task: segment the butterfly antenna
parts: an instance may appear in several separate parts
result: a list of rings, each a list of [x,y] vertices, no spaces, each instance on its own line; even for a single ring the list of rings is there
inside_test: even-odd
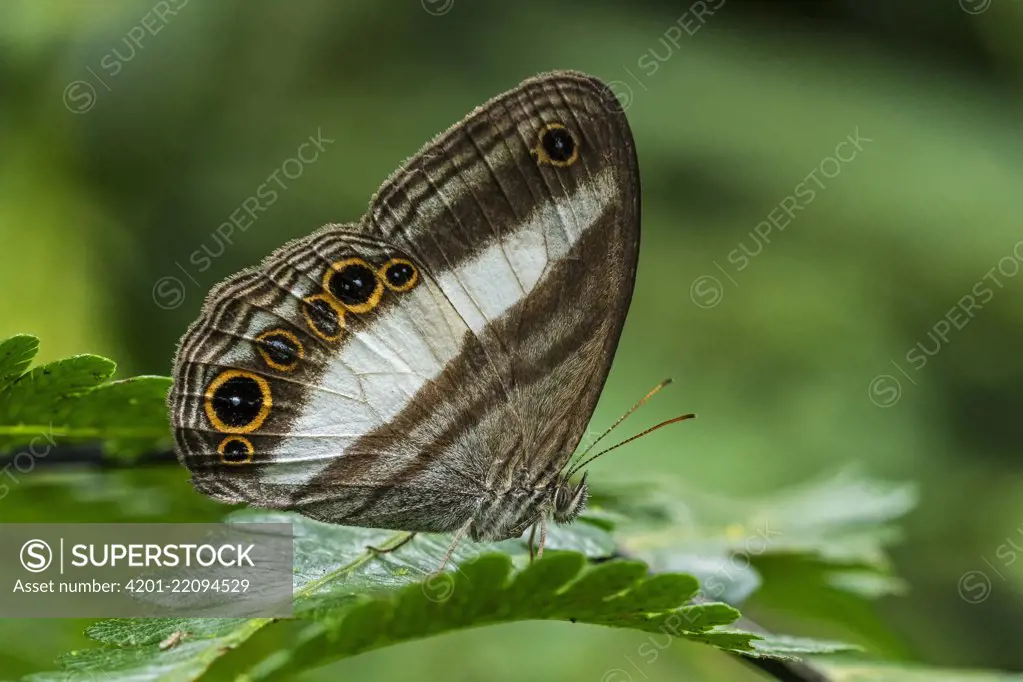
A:
[[[577,465],[573,466],[566,478],[570,478],[576,471],[598,458],[620,447],[636,440],[661,428],[674,423],[695,418],[696,414],[687,414],[667,420],[647,429],[592,456]]]
[[[662,389],[673,381],[668,377],[652,389],[631,408],[627,411],[608,428],[577,457],[577,460],[583,458],[605,437],[641,406]]]

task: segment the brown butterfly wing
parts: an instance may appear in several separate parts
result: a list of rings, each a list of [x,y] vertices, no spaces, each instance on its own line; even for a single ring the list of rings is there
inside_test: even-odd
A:
[[[474,517],[498,535],[509,522],[488,520],[491,507],[501,508],[501,518],[519,515],[501,500],[509,489],[535,487],[558,471],[579,440],[603,387],[631,298],[639,239],[639,182],[633,142],[623,112],[600,81],[572,72],[534,78],[488,103],[428,145],[383,185],[359,227],[333,228],[286,246],[254,271],[242,273],[213,291],[202,317],[181,342],[170,403],[180,450],[201,489],[226,499],[245,499],[265,506],[294,507],[314,517],[341,523],[412,530],[451,530]],[[418,272],[418,285],[407,293],[388,290],[371,311],[344,310],[345,330],[338,339],[323,339],[303,313],[304,301],[317,296],[334,305],[343,292],[329,291],[323,278],[338,261],[361,257],[386,283],[385,264],[403,258]],[[277,323],[309,351],[300,371],[274,369],[254,343]],[[238,397],[257,427],[237,434],[209,408],[211,397],[226,413]],[[222,443],[233,437],[252,444],[237,448],[245,464],[224,462]],[[262,376],[274,400],[263,418],[249,398],[261,396]],[[528,495],[515,503],[530,509],[538,502]],[[222,376],[229,371],[250,372],[238,381]]]

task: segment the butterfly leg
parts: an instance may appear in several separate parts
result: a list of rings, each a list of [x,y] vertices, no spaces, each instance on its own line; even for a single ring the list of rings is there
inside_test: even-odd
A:
[[[376,554],[386,554],[395,551],[409,542],[416,536],[416,532],[411,532],[403,539],[395,545],[387,548],[379,548],[367,544],[366,549]]]
[[[539,523],[540,525],[540,534],[536,557],[539,560],[542,556],[544,547],[546,542],[547,530],[547,516],[542,516]]]
[[[534,541],[536,532],[537,524],[534,523],[531,527],[530,533],[527,545],[529,552],[530,563],[532,563],[534,559]]]
[[[455,549],[470,528],[471,522],[465,525],[456,532],[452,542],[442,559],[440,566],[436,569],[435,573],[439,573],[444,570],[446,565],[451,558]]]

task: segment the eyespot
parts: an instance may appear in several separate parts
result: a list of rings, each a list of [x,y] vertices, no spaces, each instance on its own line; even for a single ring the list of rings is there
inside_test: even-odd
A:
[[[240,465],[248,463],[252,461],[254,454],[254,447],[250,440],[242,436],[230,436],[221,441],[217,449],[221,463],[232,465]]]
[[[370,312],[378,303],[383,293],[383,285],[376,275],[375,269],[362,258],[351,258],[331,264],[331,268],[324,274],[323,287],[347,310],[354,313]]]
[[[260,334],[256,339],[256,346],[267,365],[276,370],[283,371],[292,371],[298,366],[299,362],[304,356],[304,348],[298,337],[289,331],[281,329],[273,329]]]
[[[329,297],[323,294],[317,294],[303,300],[303,313],[307,324],[311,330],[321,338],[327,341],[335,341],[340,338],[344,325],[344,311],[337,306]]]
[[[403,258],[392,258],[379,269],[377,274],[386,287],[392,291],[399,292],[409,291],[416,286],[419,280],[418,270],[412,262]]]
[[[558,123],[552,123],[546,125],[540,134],[538,144],[533,152],[539,164],[547,163],[556,167],[566,167],[571,165],[579,158],[579,148],[575,137],[571,131],[562,124]]]
[[[204,407],[211,424],[219,431],[226,433],[241,434],[252,432],[261,426],[269,413],[272,403],[270,386],[264,378],[256,374],[240,370],[226,370],[219,375],[209,384],[204,397]]]

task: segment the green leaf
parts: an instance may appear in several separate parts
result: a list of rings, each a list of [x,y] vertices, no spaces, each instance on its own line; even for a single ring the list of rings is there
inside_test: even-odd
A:
[[[29,677],[36,682],[61,679],[69,672],[91,673],[107,681],[158,678],[167,682],[204,678],[261,680],[276,679],[383,646],[464,628],[526,620],[554,620],[633,629],[679,637],[748,656],[789,659],[800,653],[849,649],[845,645],[805,640],[773,639],[729,628],[740,615],[735,608],[719,603],[689,604],[699,585],[692,576],[672,573],[651,575],[647,566],[639,561],[609,560],[613,548],[609,533],[586,523],[557,528],[542,560],[531,563],[522,539],[493,543],[462,542],[454,552],[455,568],[435,574],[451,538],[424,534],[392,553],[379,555],[366,550],[367,545],[386,547],[398,542],[405,534],[324,524],[291,513],[244,510],[229,516],[229,522],[291,523],[295,540],[295,614],[294,619],[126,619],[103,621],[90,627],[87,634],[104,646],[63,656],[60,661],[63,672]],[[178,645],[162,650],[159,644],[176,633],[181,633]]]
[[[0,393],[25,372],[38,351],[39,342],[36,337],[29,335],[17,335],[0,342]]]
[[[902,585],[896,578],[878,572],[872,568],[848,567],[827,562],[811,554],[789,554],[758,557],[756,567],[764,583],[750,602],[760,611],[795,613],[815,623],[831,622],[848,636],[867,645],[870,651],[890,657],[906,657],[913,654],[900,637],[888,626],[877,608],[870,600],[886,592],[891,593]]]
[[[754,556],[773,554],[808,552],[834,563],[863,563],[884,569],[889,564],[883,548],[898,538],[891,523],[915,507],[916,495],[912,486],[882,482],[865,478],[850,470],[757,500],[723,498],[695,490],[667,490],[663,483],[638,489],[637,484],[596,499],[612,511],[625,510],[626,518],[633,518],[634,503],[623,502],[642,494],[647,500],[643,523],[623,525],[625,546],[637,552],[654,552],[662,547],[674,551],[694,548],[699,555],[739,553]],[[654,511],[649,500],[659,500],[659,508]]]
[[[593,495],[602,521],[617,525],[615,535],[628,554],[642,558],[658,571],[686,571],[699,577],[705,597],[740,604],[762,585],[759,565],[783,558],[809,558],[835,570],[835,576],[824,576],[829,585],[868,598],[897,591],[899,584],[890,575],[891,568],[885,548],[899,537],[893,522],[913,508],[917,497],[911,486],[869,480],[852,471],[844,471],[830,478],[810,483],[757,500],[720,498],[697,490],[672,490],[661,484],[636,484]]]
[[[868,644],[872,650],[894,657],[910,655],[905,645],[868,600],[903,592],[903,583],[893,575],[886,548],[900,537],[895,522],[914,505],[916,496],[911,486],[868,479],[851,469],[758,499],[731,499],[695,489],[682,489],[662,483],[619,485],[616,489],[594,491],[594,513],[611,526],[627,554],[647,561],[656,571],[682,571],[700,579],[702,598],[740,605],[748,603],[762,613],[795,615],[821,625],[831,623],[848,638]]]
[[[25,373],[38,348],[38,341],[32,336],[16,336],[0,343],[0,452],[25,445],[33,457],[44,457],[50,447],[60,444],[95,441],[102,442],[107,453],[127,455],[166,446],[169,436],[165,398],[171,382],[167,377],[141,376],[125,380],[109,382],[116,369],[115,363],[105,358],[93,355],[80,355],[39,366]]]

